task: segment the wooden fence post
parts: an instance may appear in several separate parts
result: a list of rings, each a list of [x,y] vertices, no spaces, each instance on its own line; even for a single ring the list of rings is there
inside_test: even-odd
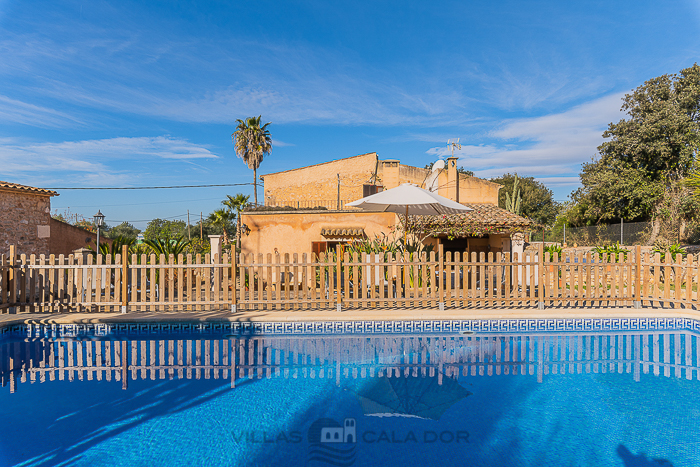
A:
[[[534,275],[536,276],[538,281],[538,299],[539,297],[538,306],[539,309],[545,309],[544,283],[546,276],[544,268],[544,240],[538,247],[538,274]]]
[[[231,258],[231,276],[230,274],[232,296],[231,301],[231,312],[236,314],[237,308],[237,259],[236,244],[233,244],[231,250],[232,251]],[[269,298],[269,291],[268,296]],[[243,280],[243,278],[240,279]]]
[[[14,314],[16,303],[16,280],[15,282],[16,275],[14,270],[16,261],[16,249],[15,245],[10,245],[9,256],[8,282],[9,296],[9,306],[10,304],[9,312]]]
[[[637,244],[635,251],[636,270],[635,271],[634,296],[633,306],[638,309],[642,307],[642,294],[641,269],[642,265],[641,258],[641,246]]]
[[[121,309],[121,313],[127,313],[128,299],[128,245],[122,245],[121,257],[122,267],[121,282],[122,298]]]
[[[336,288],[335,286],[337,296],[336,301],[337,310],[338,312],[342,311],[342,296],[341,263],[341,245],[337,243],[336,248]]]
[[[438,256],[439,254],[438,263],[438,276],[437,280],[438,300],[438,306],[440,311],[444,311],[445,304],[444,299],[444,288],[443,284],[444,266],[444,247],[442,243],[438,243]]]

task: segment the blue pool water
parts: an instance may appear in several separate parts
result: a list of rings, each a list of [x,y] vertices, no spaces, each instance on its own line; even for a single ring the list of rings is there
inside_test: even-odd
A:
[[[683,329],[610,332],[351,334],[266,335],[224,332],[104,332],[62,336],[54,331],[21,329],[0,338],[0,465],[345,465],[592,466],[692,466],[700,464],[700,383],[698,334]]]

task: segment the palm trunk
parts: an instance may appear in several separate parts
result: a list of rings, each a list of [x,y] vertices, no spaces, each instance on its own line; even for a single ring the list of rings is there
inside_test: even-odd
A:
[[[254,166],[254,198],[256,208],[258,206],[257,189],[257,170]]]

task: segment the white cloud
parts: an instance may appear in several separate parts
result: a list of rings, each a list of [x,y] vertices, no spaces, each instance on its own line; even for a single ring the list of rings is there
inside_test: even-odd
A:
[[[183,139],[164,136],[158,137],[138,137],[130,138],[122,137],[106,139],[47,143],[24,142],[9,138],[0,139],[0,178],[9,179],[31,175],[46,181],[62,181],[65,185],[66,179],[70,174],[79,176],[81,185],[113,183],[129,183],[136,175],[128,168],[130,164],[121,164],[119,169],[110,165],[116,161],[130,161],[134,164],[140,161],[158,159],[173,160],[190,163],[194,160],[219,158],[205,147],[191,143]]]
[[[273,139],[272,142],[272,146],[275,147],[291,147],[296,146],[295,144],[291,143],[284,142],[279,140]]]
[[[478,145],[463,145],[461,150],[455,152],[460,158],[460,164],[482,177],[498,176],[506,172],[517,172],[522,175],[541,177],[545,175],[571,175],[579,172],[581,163],[589,161],[595,154],[597,146],[603,141],[602,134],[610,121],[618,121],[622,116],[619,110],[622,94],[613,94],[575,107],[565,112],[540,117],[507,121],[488,135],[492,141],[488,144]],[[447,146],[431,148],[427,153],[438,156],[448,156],[450,151]],[[578,177],[569,176],[565,178],[573,183]],[[562,179],[556,183],[563,183]]]
[[[23,124],[42,127],[60,127],[69,124],[81,123],[80,120],[66,113],[45,107],[31,104],[0,95],[0,121]]]

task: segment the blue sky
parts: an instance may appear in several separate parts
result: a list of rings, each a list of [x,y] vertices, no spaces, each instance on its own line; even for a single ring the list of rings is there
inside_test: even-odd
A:
[[[622,95],[652,77],[690,67],[700,56],[700,2],[616,1],[387,2],[383,1],[327,2],[60,1],[0,0],[0,180],[45,187],[185,185],[251,183],[253,173],[234,155],[230,138],[236,119],[261,114],[270,125],[275,145],[258,172],[263,174],[373,151],[420,167],[447,153],[447,138],[461,139],[460,164],[486,178],[513,171],[540,179],[563,201],[577,185],[580,165],[593,157],[607,123],[619,120]],[[184,218],[215,210],[226,193],[252,193],[252,186],[171,190],[107,191],[61,191],[51,206],[89,217],[101,208],[111,225],[127,220],[143,229],[151,218]]]

